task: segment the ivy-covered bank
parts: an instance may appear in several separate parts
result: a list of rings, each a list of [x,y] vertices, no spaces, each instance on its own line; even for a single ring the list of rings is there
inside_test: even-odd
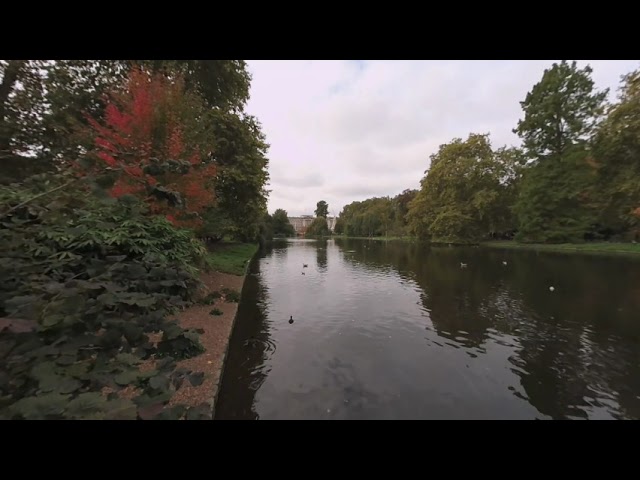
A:
[[[211,419],[211,401],[194,402],[194,398],[178,394],[208,383],[206,363],[193,361],[207,352],[201,336],[207,332],[201,325],[218,323],[215,308],[227,315],[235,315],[234,307],[224,306],[238,301],[241,282],[231,286],[222,284],[214,290],[215,273],[207,265],[207,251],[190,231],[176,228],[163,218],[146,214],[146,206],[132,198],[102,199],[83,188],[75,188],[63,177],[43,176],[33,178],[22,185],[4,188],[0,194],[0,395],[0,419]],[[194,307],[199,307],[200,318],[194,321]]]

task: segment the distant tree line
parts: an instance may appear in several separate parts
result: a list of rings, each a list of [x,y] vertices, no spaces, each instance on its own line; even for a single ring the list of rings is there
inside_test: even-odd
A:
[[[493,148],[487,134],[471,133],[466,140],[457,138],[442,146],[431,157],[431,162],[418,191],[407,190],[394,198],[374,198],[346,205],[338,218],[336,232],[351,236],[412,235],[431,242],[464,243],[499,238],[514,238],[521,242],[559,243],[598,240],[640,240],[640,69],[622,77],[618,100],[607,104],[608,90],[595,91],[589,65],[580,70],[574,62],[562,61],[545,70],[541,79],[520,103],[524,114],[514,130],[522,140],[522,148],[509,147]]]
[[[296,235],[296,232],[289,220],[287,211],[282,209],[277,209],[271,216],[266,212],[262,225],[261,238],[263,242],[267,242],[276,237],[292,237]],[[316,217],[306,230],[305,235],[309,237],[321,237],[331,235],[326,219],[329,207],[326,201],[322,200],[317,203],[315,212]]]

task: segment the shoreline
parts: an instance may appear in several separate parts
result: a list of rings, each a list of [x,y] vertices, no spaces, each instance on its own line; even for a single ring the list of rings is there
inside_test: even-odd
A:
[[[484,242],[480,244],[483,247],[492,248],[515,249],[521,249],[562,253],[579,254],[611,255],[620,256],[630,256],[635,257],[640,255],[640,244],[615,242],[610,243],[606,242],[600,242],[576,244],[535,244],[518,243],[511,241],[494,241],[492,242]]]
[[[565,253],[595,254],[600,255],[631,256],[635,257],[640,255],[640,243],[636,244],[619,242],[589,242],[572,244],[570,243],[560,244],[518,243],[514,241],[487,241],[476,243],[463,244],[459,243],[452,243],[453,246],[477,246],[489,248],[518,249]],[[352,237],[339,235],[331,238],[337,238],[363,240],[388,241],[419,242],[419,240],[414,237]],[[449,244],[441,242],[420,242],[427,246],[437,247],[448,246]]]
[[[250,249],[243,247],[243,260],[238,253],[234,267],[228,268],[220,268],[215,271],[203,272],[200,277],[204,287],[198,292],[201,302],[186,309],[176,315],[181,328],[201,329],[200,341],[205,351],[196,357],[179,361],[178,367],[204,372],[204,378],[201,384],[194,386],[186,381],[174,394],[168,405],[182,404],[193,407],[206,406],[207,414],[205,420],[213,420],[215,416],[215,409],[227,359],[230,341],[236,321],[240,301],[249,266],[259,251],[257,245]],[[239,260],[244,263],[242,275],[237,274]],[[235,273],[219,271],[227,269]],[[245,256],[250,252],[250,258]],[[211,314],[215,309],[217,314]]]

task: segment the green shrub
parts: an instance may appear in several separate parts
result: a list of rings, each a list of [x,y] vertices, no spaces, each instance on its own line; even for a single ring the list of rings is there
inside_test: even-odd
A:
[[[223,287],[222,292],[225,296],[225,301],[227,302],[234,303],[238,303],[240,300],[240,293],[237,291],[228,288],[224,288]]]
[[[204,249],[189,231],[176,229],[165,219],[148,215],[143,205],[125,196],[121,200],[101,199],[87,190],[80,181],[67,185],[62,177],[41,176],[0,191],[0,320],[17,319],[21,329],[0,331],[0,417],[32,419],[85,418],[176,418],[189,413],[185,407],[164,407],[184,379],[201,383],[201,375],[176,368],[175,360],[196,355],[202,351],[197,332],[184,329],[166,317],[178,308],[189,305],[197,284],[197,268],[203,261]],[[119,399],[117,391],[130,385],[138,386],[142,393],[132,400]],[[138,367],[140,361],[152,356],[163,357],[154,370],[142,373]],[[155,347],[149,340],[148,333],[162,332],[162,340]]]

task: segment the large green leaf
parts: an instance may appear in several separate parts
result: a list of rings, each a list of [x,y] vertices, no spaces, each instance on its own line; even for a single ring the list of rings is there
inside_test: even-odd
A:
[[[89,414],[94,414],[104,408],[105,404],[107,403],[107,399],[99,393],[95,392],[87,392],[79,395],[74,399],[70,401],[65,412],[73,418],[86,418]]]
[[[104,406],[105,418],[115,420],[133,420],[137,419],[137,406],[130,400],[118,399],[107,402]]]
[[[204,372],[196,372],[198,373],[193,373],[188,376],[188,378],[190,382],[193,386],[198,386],[202,384],[204,380]]]
[[[158,374],[149,380],[149,386],[154,389],[159,391],[164,392],[168,390],[170,386],[170,379],[166,375],[162,374]]]
[[[156,418],[160,420],[179,420],[183,418],[187,408],[181,405],[177,405],[172,407],[164,409]]]
[[[187,420],[210,420],[212,416],[212,411],[209,405],[205,404],[201,404],[200,406],[194,407],[189,408],[186,417]]]
[[[137,370],[128,370],[123,372],[122,372],[115,376],[114,380],[118,385],[125,386],[135,382],[138,380],[138,376],[139,374]]]
[[[135,365],[140,363],[140,359],[136,356],[132,354],[128,353],[121,353],[116,356],[116,360],[121,363],[127,365]]]
[[[62,378],[58,383],[54,390],[62,394],[67,394],[72,393],[76,391],[82,387],[82,383],[74,378]]]
[[[61,417],[68,404],[69,395],[64,395],[57,393],[47,393],[36,397],[29,397],[21,399],[10,407],[10,411],[13,415],[17,415],[28,420],[54,418]]]

